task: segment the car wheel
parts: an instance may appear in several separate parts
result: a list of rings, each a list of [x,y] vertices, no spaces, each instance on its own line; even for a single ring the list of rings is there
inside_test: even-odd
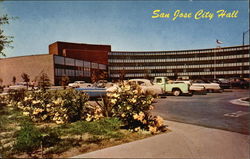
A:
[[[181,91],[177,89],[173,90],[173,95],[175,96],[179,96],[181,93]]]
[[[213,90],[212,89],[208,89],[207,92],[209,93],[213,93]]]

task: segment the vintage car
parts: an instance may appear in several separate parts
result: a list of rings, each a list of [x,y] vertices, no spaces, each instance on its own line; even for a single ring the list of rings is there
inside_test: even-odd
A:
[[[146,79],[130,79],[132,80],[128,80],[128,82],[134,82],[140,86],[142,90],[143,93],[149,93],[153,95],[159,95],[164,93],[163,89],[160,86],[153,83],[150,80]]]
[[[14,84],[16,85],[9,86],[9,89],[14,90],[26,89],[29,87],[26,85],[29,85],[25,82],[20,82],[18,83]]]
[[[208,81],[212,83],[218,83],[222,89],[230,89],[231,87],[231,82],[230,84],[229,80],[222,78],[218,78],[220,79],[209,79]]]
[[[192,95],[192,93],[189,89],[189,85],[185,83],[181,82],[183,83],[174,83],[174,81],[170,80],[166,77],[155,77],[153,83],[160,86],[164,91],[164,93],[171,94],[175,95],[173,96],[178,96],[183,94],[184,96],[184,94],[188,95]]]
[[[68,86],[74,88],[79,88],[90,87],[93,85],[90,83],[85,83],[85,81],[76,81],[73,83],[69,83]]]
[[[83,88],[74,88],[78,91],[80,91],[87,94],[87,96],[88,94],[90,98],[97,98],[101,97],[106,96],[107,90],[104,88],[90,87],[87,87]]]
[[[114,83],[110,82],[106,81],[108,80],[100,80],[96,82],[95,82],[92,87],[104,88],[108,88],[114,85],[112,84]]]
[[[222,90],[219,84],[217,83],[212,83],[207,81],[201,80],[194,80],[193,82],[192,80],[192,85],[197,86],[204,86],[208,93],[209,91],[210,93],[213,92],[222,92]]]
[[[159,86],[152,83],[150,80],[146,79],[132,79],[125,82],[130,83],[134,83],[139,85],[142,91],[143,94],[147,93],[157,96],[155,95],[160,95],[164,93],[163,89]],[[108,93],[109,92],[114,92],[119,89],[119,88],[118,84],[112,84],[114,85],[106,89]]]
[[[230,83],[233,89],[234,88],[240,88],[244,89],[245,88],[249,88],[250,84],[250,82],[246,80],[243,78],[233,77],[235,78],[230,78],[229,81],[230,79]]]

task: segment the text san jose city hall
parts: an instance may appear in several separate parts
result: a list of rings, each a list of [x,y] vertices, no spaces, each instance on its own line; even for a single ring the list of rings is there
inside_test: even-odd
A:
[[[189,18],[193,18],[197,20],[203,19],[207,19],[211,20],[215,17],[220,18],[237,18],[238,16],[239,11],[238,10],[228,11],[223,9],[215,11],[217,12],[215,13],[201,9],[195,12],[183,12],[180,10],[179,9],[174,11],[173,14],[164,12],[158,9],[152,12],[152,18],[171,18],[173,21],[178,19]]]

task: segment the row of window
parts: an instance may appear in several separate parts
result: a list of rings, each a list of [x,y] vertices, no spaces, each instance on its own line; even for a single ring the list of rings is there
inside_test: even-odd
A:
[[[91,74],[90,69],[91,68],[84,68],[84,72],[83,70],[78,70],[66,69],[56,68],[55,71],[55,76],[70,76],[68,77],[72,76],[75,77],[79,76],[90,77]]]
[[[54,60],[55,64],[57,64],[71,66],[83,67],[90,68],[99,69],[106,70],[107,68],[107,66],[103,64],[99,64],[97,63],[91,62],[80,60],[75,59],[71,58],[64,57],[60,56],[54,56]]]
[[[236,74],[242,74],[242,71],[236,70],[234,71],[223,71],[207,72],[182,72],[177,74],[180,75],[186,75],[190,76],[195,75],[215,75],[213,74],[219,75]],[[147,75],[155,77],[160,76],[173,76],[176,74],[172,73],[150,73],[148,74]],[[125,77],[143,77],[147,74],[144,73],[136,73],[132,74],[125,74]],[[111,74],[110,76],[114,78],[116,78],[120,77],[120,74]],[[249,74],[250,72],[249,70],[244,70],[243,73],[245,74]]]
[[[208,57],[204,57],[188,58],[184,58],[168,59],[109,59],[109,62],[112,63],[138,63],[142,62],[140,63],[149,62],[173,62],[190,61],[202,61],[215,60],[232,59],[245,58],[249,58],[249,54],[244,54],[246,55],[238,55],[222,56]]]
[[[245,62],[243,63],[237,62],[239,63],[229,63],[215,64],[211,64],[195,65],[187,65],[183,64],[185,65],[173,66],[148,66],[142,67],[144,66],[130,67],[123,67],[111,66],[110,65],[109,70],[138,70],[155,69],[174,69],[191,68],[205,68],[218,67],[222,67],[239,66],[249,66],[250,64],[249,62]]]
[[[204,53],[219,52],[234,51],[245,50],[249,50],[250,48],[250,46],[244,46],[246,47],[242,47],[226,48],[217,48],[205,50],[193,50],[187,51],[189,50],[185,51],[174,51],[158,52],[110,52],[107,54],[112,55],[133,55],[131,56],[136,55],[168,55],[175,54],[173,55],[182,54],[187,54]]]

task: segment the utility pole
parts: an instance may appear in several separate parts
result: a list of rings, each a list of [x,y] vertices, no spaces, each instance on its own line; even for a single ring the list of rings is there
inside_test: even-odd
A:
[[[243,77],[244,75],[244,68],[243,70],[244,64],[243,57],[244,53],[244,49],[242,48],[241,62],[241,66],[240,70],[241,68],[241,73],[240,77]],[[243,39],[242,44],[244,47],[245,43],[245,34],[249,32],[250,29],[246,30],[248,31],[243,32],[243,37],[242,41]]]
[[[246,33],[249,32],[250,29],[247,30],[247,31],[243,32],[243,43],[242,43],[244,47],[245,35]]]

